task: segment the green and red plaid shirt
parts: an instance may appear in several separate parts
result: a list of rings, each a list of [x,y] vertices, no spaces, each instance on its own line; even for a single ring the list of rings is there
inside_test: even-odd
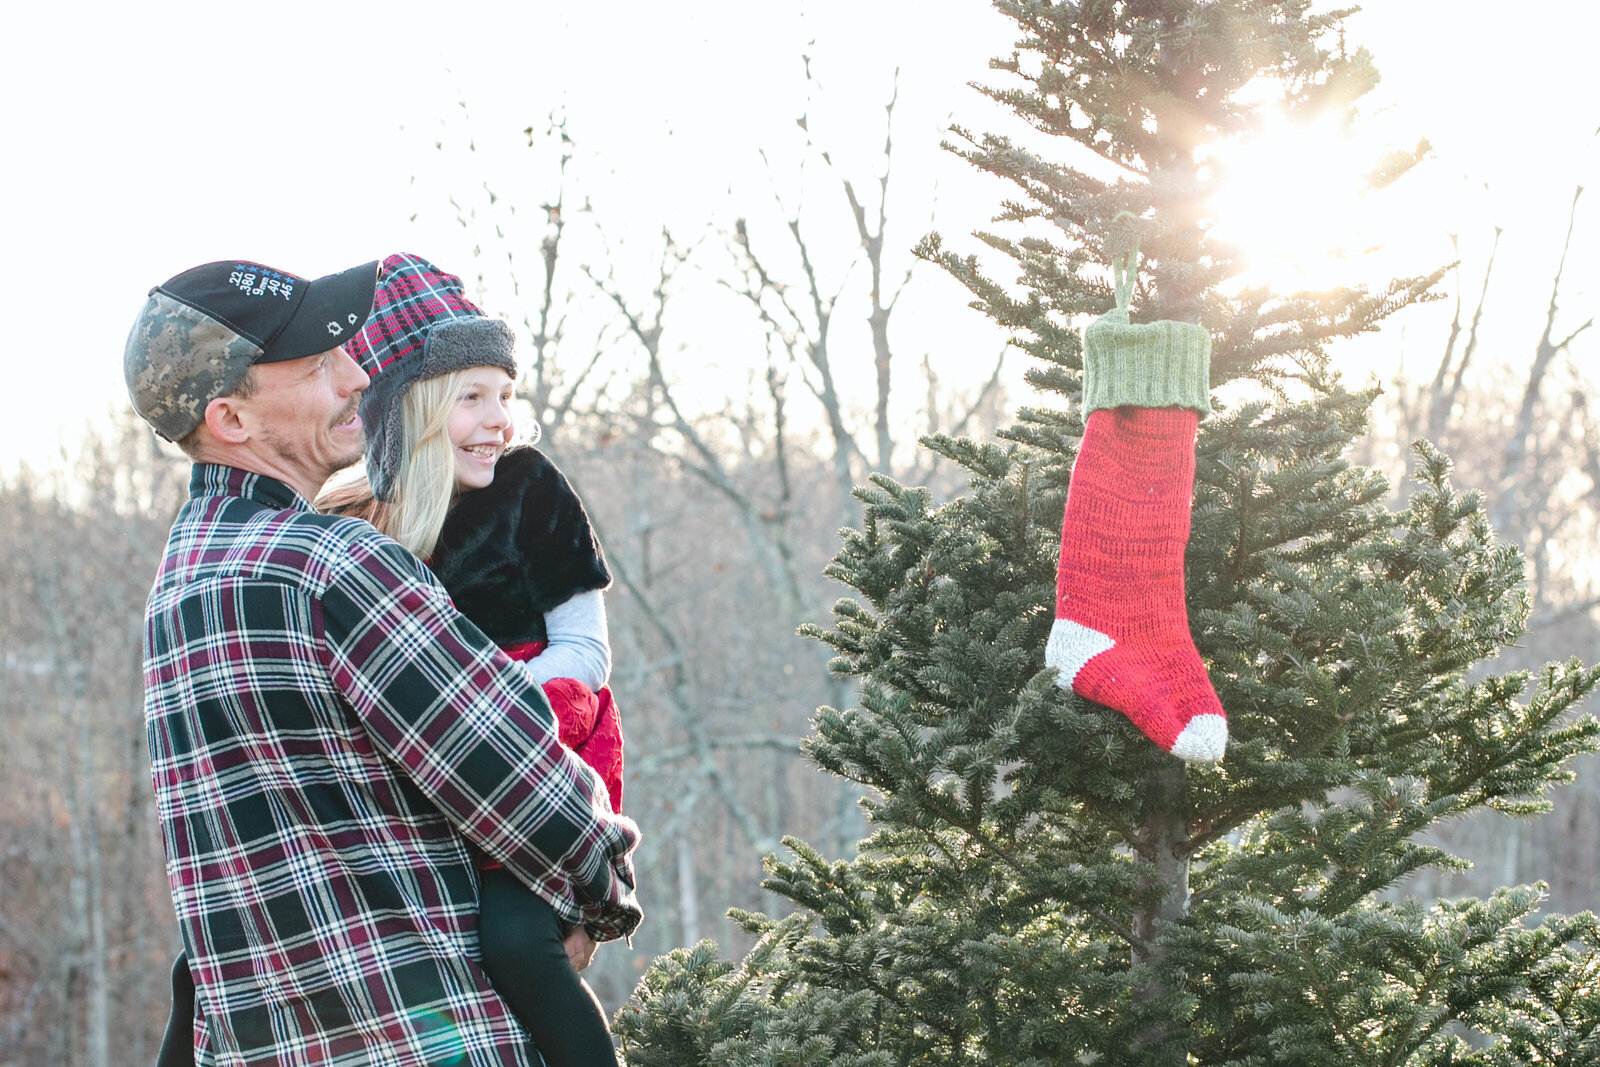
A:
[[[611,814],[601,780],[558,742],[554,719],[539,687],[455,609],[442,588],[415,557],[363,521],[316,514],[307,501],[278,480],[223,466],[195,465],[190,498],[175,521],[147,608],[145,666],[147,731],[169,880],[197,988],[197,1056],[199,1064],[460,1065],[528,1065],[527,1037],[484,977],[477,940],[477,889],[469,841],[531,885],[562,917],[602,940],[628,935],[640,921],[630,857],[639,835],[631,821]]]

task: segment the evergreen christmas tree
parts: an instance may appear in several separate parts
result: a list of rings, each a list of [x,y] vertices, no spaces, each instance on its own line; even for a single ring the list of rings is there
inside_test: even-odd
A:
[[[1419,443],[1419,483],[1404,511],[1390,511],[1385,478],[1346,461],[1376,394],[1340,383],[1327,348],[1423,296],[1438,276],[1399,280],[1380,293],[1228,291],[1238,257],[1209,234],[1208,199],[1221,175],[1204,163],[1203,146],[1248,133],[1270,88],[1290,111],[1347,116],[1377,78],[1367,54],[1343,50],[1341,18],[1289,0],[1000,0],[1023,31],[1005,89],[985,90],[1042,133],[1121,170],[1109,181],[998,136],[962,136],[961,155],[1021,190],[1002,215],[1026,236],[981,235],[1020,267],[1017,286],[1002,285],[931,238],[921,252],[944,265],[1040,364],[1029,377],[1050,399],[988,444],[937,436],[924,443],[971,471],[971,492],[947,504],[881,477],[863,491],[864,528],[849,533],[830,573],[859,594],[836,605],[833,629],[813,631],[836,650],[835,669],[862,682],[858,708],[821,710],[806,749],[820,767],[864,785],[873,832],[853,859],[830,862],[795,840],[788,860],[770,860],[768,887],[799,909],[786,920],[738,915],[761,940],[738,965],[705,944],[658,959],[617,1021],[631,1067],[673,1064],[1584,1064],[1600,1062],[1600,927],[1592,915],[1537,920],[1538,887],[1505,888],[1487,900],[1406,900],[1407,874],[1460,861],[1418,840],[1430,826],[1484,809],[1530,816],[1572,756],[1600,747],[1600,724],[1566,713],[1600,682],[1600,670],[1573,661],[1537,675],[1485,675],[1480,664],[1522,634],[1527,612],[1517,549],[1494,539],[1479,497],[1452,489],[1448,460]],[[1187,427],[1153,429],[1181,460],[1207,398],[1100,401],[1074,322],[1119,305],[1105,265],[1129,254],[1135,233],[1144,256],[1128,279],[1131,325],[1164,323],[1209,337],[1212,403],[1193,446],[1192,512],[1161,527],[1181,558],[1181,605],[1163,608],[1152,663],[1186,660],[1190,636],[1202,671],[1156,711],[1094,704],[1049,646],[1058,615],[1122,648],[1144,645],[1126,602],[1078,612],[1086,538],[1113,553],[1137,520],[1090,504],[1124,475],[1104,472],[1095,425],[1126,412],[1187,413]],[[1209,706],[1204,689],[1226,710],[1227,751],[1214,731],[1185,752],[1178,731]],[[1142,581],[1142,564],[1121,562],[1121,579]],[[1409,159],[1376,162],[1390,176]]]

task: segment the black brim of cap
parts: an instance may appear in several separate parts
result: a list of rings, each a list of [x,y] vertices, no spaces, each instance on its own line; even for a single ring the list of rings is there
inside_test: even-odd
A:
[[[328,351],[354,338],[361,330],[371,312],[376,288],[379,263],[375,261],[308,282],[306,293],[289,322],[254,362],[267,363],[298,359]]]

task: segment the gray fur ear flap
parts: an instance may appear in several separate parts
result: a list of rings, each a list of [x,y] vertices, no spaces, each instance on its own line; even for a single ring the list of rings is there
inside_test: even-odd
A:
[[[503,369],[515,380],[518,368],[514,357],[515,335],[510,326],[501,319],[485,317],[463,317],[435,322],[429,330],[425,345],[424,362],[418,376],[429,378],[481,366],[494,366]]]
[[[401,413],[403,398],[424,364],[424,353],[415,349],[374,376],[361,401],[360,413],[367,432],[366,464],[369,483],[377,500],[392,503],[404,444]]]
[[[386,503],[394,503],[402,450],[404,445],[400,403],[396,402],[383,416],[383,423],[378,447],[369,446],[367,454],[367,470],[369,482],[376,498]]]

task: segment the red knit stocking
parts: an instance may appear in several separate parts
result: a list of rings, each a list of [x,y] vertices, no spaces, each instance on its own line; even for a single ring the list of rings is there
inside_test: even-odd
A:
[[[1186,408],[1122,407],[1092,412],[1073,471],[1063,527],[1055,622],[1046,650],[1046,662],[1058,670],[1058,685],[1123,713],[1158,746],[1188,761],[1214,762],[1222,758],[1227,736],[1225,715],[1189,633],[1184,590],[1184,554],[1188,538],[1195,466],[1196,411]]]

